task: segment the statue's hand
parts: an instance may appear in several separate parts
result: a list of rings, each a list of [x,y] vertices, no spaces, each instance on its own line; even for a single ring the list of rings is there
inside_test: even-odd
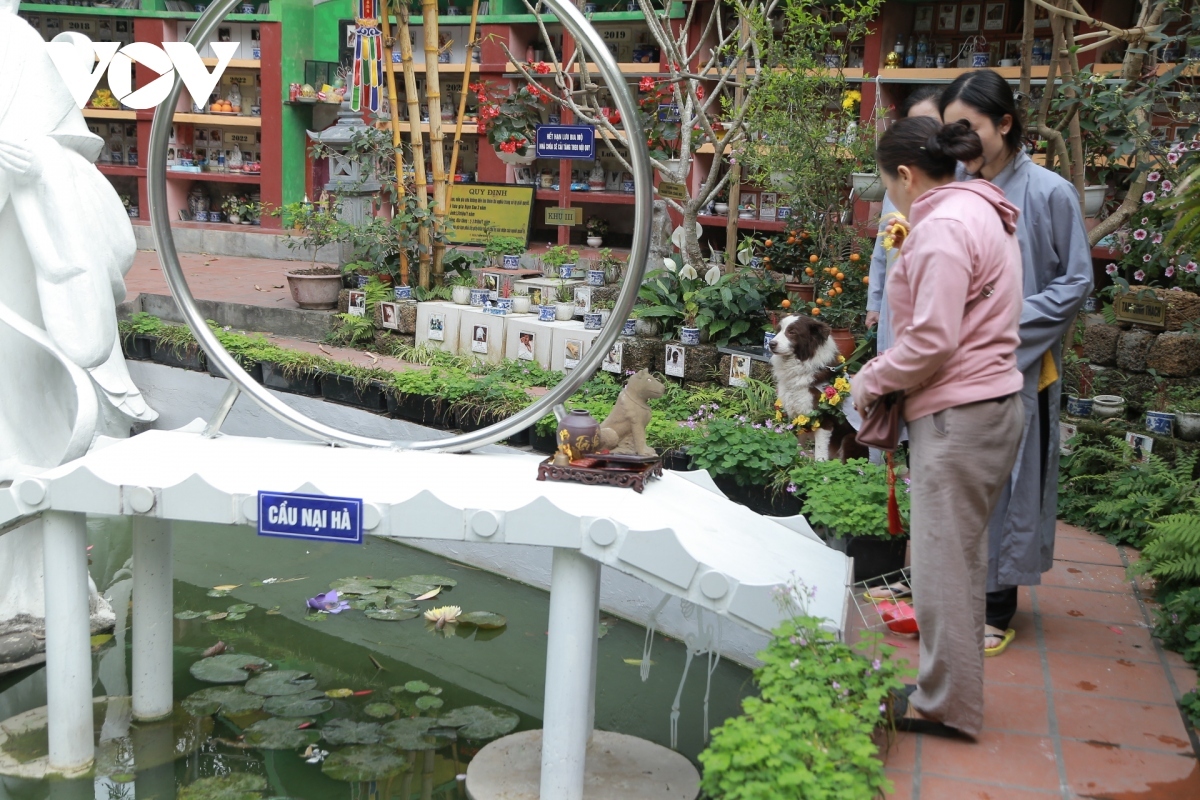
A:
[[[35,156],[34,151],[24,145],[9,141],[0,140],[0,171],[7,172],[19,183],[27,184],[35,182],[40,178],[41,168]]]

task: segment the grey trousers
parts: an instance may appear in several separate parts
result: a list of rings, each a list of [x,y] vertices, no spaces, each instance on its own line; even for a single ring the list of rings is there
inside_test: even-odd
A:
[[[990,401],[959,406],[909,421],[911,494],[911,564],[914,606],[920,633],[920,661],[916,692],[909,698],[913,706],[925,715],[975,738],[983,723],[983,655],[988,559],[988,521],[1013,467],[1019,447],[1024,418],[1019,398],[1014,395],[1000,402]]]

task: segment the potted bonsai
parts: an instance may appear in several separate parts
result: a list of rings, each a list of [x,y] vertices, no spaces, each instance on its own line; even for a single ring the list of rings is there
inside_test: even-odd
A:
[[[1200,441],[1200,389],[1193,387],[1176,387],[1170,391],[1171,407],[1175,414],[1175,420],[1178,437],[1186,441]]]
[[[317,252],[324,246],[340,243],[348,237],[348,226],[339,217],[339,204],[323,198],[318,203],[296,202],[273,210],[271,215],[282,217],[288,230],[287,246],[291,249],[303,249],[312,252],[309,269],[288,271],[286,277],[292,297],[301,309],[336,309],[342,284],[341,271],[329,265],[316,267]]]
[[[587,237],[586,241],[588,246],[594,248],[598,248],[602,246],[603,242],[603,237],[607,234],[609,227],[608,223],[604,218],[594,215],[588,218],[585,224],[587,232]]]
[[[903,569],[908,535],[892,535],[888,533],[888,490],[885,466],[873,464],[864,459],[852,459],[844,463],[839,460],[803,461],[788,473],[790,485],[805,493],[801,512],[829,546],[842,551],[854,559],[854,582],[865,581]],[[902,520],[908,518],[909,498],[904,486],[897,479],[896,496]]]
[[[728,201],[729,197],[728,189],[722,189],[716,194],[713,205],[713,211],[716,216],[727,216],[729,211]]]

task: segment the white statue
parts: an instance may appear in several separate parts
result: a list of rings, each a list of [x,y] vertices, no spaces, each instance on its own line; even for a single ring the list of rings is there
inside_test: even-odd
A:
[[[115,310],[126,294],[123,279],[137,251],[128,216],[115,190],[93,165],[105,142],[90,132],[38,33],[16,14],[19,0],[0,0],[0,151],[0,482],[55,466],[86,453],[98,436],[126,437],[133,425],[157,419],[129,377],[120,346]],[[40,522],[0,536],[0,633],[40,628],[44,614]],[[112,612],[93,591],[93,625],[111,622]]]

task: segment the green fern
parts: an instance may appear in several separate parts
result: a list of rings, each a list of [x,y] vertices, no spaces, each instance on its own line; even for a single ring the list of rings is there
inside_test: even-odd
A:
[[[1138,570],[1154,577],[1161,591],[1166,591],[1200,585],[1200,515],[1194,512],[1173,514],[1151,524],[1150,529],[1146,537]]]

